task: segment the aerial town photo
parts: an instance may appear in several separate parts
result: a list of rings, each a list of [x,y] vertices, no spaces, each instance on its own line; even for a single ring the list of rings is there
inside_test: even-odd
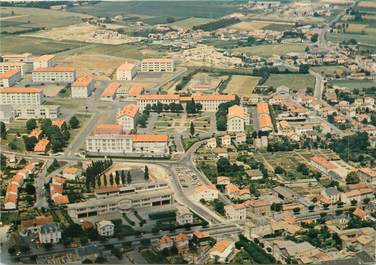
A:
[[[0,264],[269,264],[376,265],[376,0],[158,0],[14,1],[0,0],[0,218]]]

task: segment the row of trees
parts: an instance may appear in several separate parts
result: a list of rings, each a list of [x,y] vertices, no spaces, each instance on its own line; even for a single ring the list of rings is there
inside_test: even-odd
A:
[[[92,164],[88,166],[85,172],[86,182],[85,182],[87,190],[90,191],[90,188],[93,187],[94,189],[95,185],[95,181],[98,175],[99,176],[100,175],[113,164],[111,157],[110,159],[108,159],[97,161],[92,161]]]
[[[218,131],[226,131],[227,127],[227,118],[228,108],[235,105],[239,105],[240,101],[239,97],[236,97],[236,99],[232,101],[224,103],[222,103],[218,106],[218,110],[216,113],[216,126]]]
[[[152,104],[154,105],[147,104],[145,108],[148,111],[153,111],[158,113],[158,114],[164,111],[168,111],[178,113],[182,112],[184,109],[182,105],[183,104],[177,103],[164,104],[160,102],[157,102],[157,104]]]
[[[206,31],[212,31],[232,25],[238,23],[240,20],[237,18],[225,18],[227,19],[222,19],[211,22],[193,27],[193,30],[198,30],[200,29]]]

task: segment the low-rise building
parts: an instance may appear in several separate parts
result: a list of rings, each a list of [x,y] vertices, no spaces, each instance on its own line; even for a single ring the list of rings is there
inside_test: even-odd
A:
[[[24,53],[22,54],[7,54],[1,55],[2,61],[5,62],[31,62],[32,60],[32,54],[30,53]]]
[[[225,213],[227,220],[235,222],[241,222],[246,220],[246,208],[244,204],[232,204],[228,205],[225,205],[224,207]]]
[[[39,119],[55,119],[61,116],[60,107],[59,105],[16,105],[14,110],[15,112],[16,117],[26,119],[32,118]]]
[[[111,101],[115,100],[116,96],[117,90],[122,86],[121,83],[117,83],[113,82],[115,83],[110,83],[105,89],[101,95],[101,100],[110,101]]]
[[[333,163],[329,161],[325,158],[317,155],[311,158],[311,164],[323,173],[328,175],[330,171],[332,171],[338,167]]]
[[[174,65],[174,61],[172,59],[162,58],[150,58],[146,59],[143,59],[141,63],[141,72],[173,72],[175,67]]]
[[[27,63],[23,62],[0,62],[0,73],[5,73],[11,70],[16,70],[20,71],[21,75],[22,76],[31,71],[31,68]]]
[[[216,185],[207,185],[203,184],[195,188],[193,194],[194,198],[198,201],[203,200],[207,201],[211,201],[215,199],[218,199],[218,191],[215,186]]]
[[[127,62],[125,63],[120,65],[117,69],[116,74],[117,80],[133,80],[133,79],[136,75],[136,65],[132,63]]]
[[[114,230],[115,226],[112,222],[107,220],[104,220],[97,223],[96,222],[96,227],[99,235],[105,237],[110,237],[114,235]]]
[[[193,223],[193,215],[190,210],[187,207],[183,206],[179,206],[181,205],[177,206],[176,218],[176,222],[180,225],[189,224]]]
[[[81,170],[75,167],[68,167],[70,166],[63,168],[62,174],[64,178],[70,180],[74,180],[80,176],[81,174]]]
[[[336,187],[328,187],[330,188],[326,188],[321,191],[321,195],[328,201],[332,204],[336,204],[339,200],[340,201],[341,196],[339,195],[341,194],[337,189]]]
[[[43,153],[47,153],[49,149],[50,145],[50,140],[49,142],[48,138],[44,138],[40,140],[39,140],[34,147],[34,152]]]
[[[271,211],[271,204],[269,201],[261,199],[256,199],[258,200],[249,200],[243,203],[245,206],[247,210],[247,215],[248,217],[257,216],[266,216],[270,215]]]
[[[54,67],[37,68],[33,70],[32,75],[32,81],[38,83],[69,83],[73,82],[76,78],[76,72],[74,68],[66,66],[52,66]]]
[[[94,80],[91,76],[85,75],[86,76],[81,76],[77,78],[78,79],[74,81],[71,87],[71,94],[72,98],[88,98],[92,93],[94,89]]]
[[[158,248],[159,250],[168,249],[172,247],[173,247],[173,241],[171,237],[167,235],[165,235],[161,237],[159,241],[159,245]]]
[[[221,240],[217,242],[209,252],[209,255],[212,260],[215,260],[222,263],[228,262],[228,257],[233,253],[234,249],[234,242],[231,242],[227,240]]]
[[[12,69],[14,70],[10,70],[4,73],[0,73],[0,87],[11,87],[15,85],[16,83],[22,79],[21,74],[21,72],[17,69]]]

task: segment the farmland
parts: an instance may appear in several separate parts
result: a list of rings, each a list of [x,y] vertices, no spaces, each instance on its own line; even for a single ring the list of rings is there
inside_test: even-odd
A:
[[[372,80],[333,80],[328,82],[330,83],[330,84],[342,87],[346,87],[351,89],[360,88],[365,88],[376,87],[376,82]]]
[[[293,26],[289,23],[278,22],[270,21],[255,20],[253,21],[243,21],[239,23],[230,26],[229,28],[238,30],[243,31],[252,31],[264,29],[265,30],[283,31],[289,29]]]
[[[304,89],[308,87],[312,87],[313,88],[315,84],[315,78],[312,76],[308,74],[271,74],[269,78],[267,80],[265,84],[273,87],[276,88],[282,85],[287,86],[291,89],[294,90],[299,90]]]
[[[232,13],[238,10],[238,5],[221,1],[184,1],[178,2],[146,1],[140,1],[138,2],[101,2],[92,4],[77,6],[70,9],[70,11],[75,12],[84,13],[97,16],[112,16],[124,14],[128,14],[148,16],[153,16],[189,17],[218,18]]]
[[[224,91],[225,93],[234,94],[241,96],[250,96],[251,93],[252,95],[253,90],[258,83],[260,77],[250,76],[237,75],[233,75],[226,88]]]
[[[214,21],[214,19],[207,18],[203,18],[191,17],[186,19],[185,19],[169,24],[169,25],[181,27],[185,29],[188,29],[194,27],[192,26],[196,26],[208,23]]]
[[[309,45],[307,44],[297,43],[293,43],[291,44],[280,44],[264,45],[248,47],[243,47],[234,49],[234,51],[245,53],[249,55],[254,56],[269,57],[273,55],[280,55],[292,52],[304,52],[305,48]]]
[[[340,75],[346,71],[346,68],[343,66],[339,65],[337,66],[319,66],[311,67],[312,70],[318,73],[331,74],[338,74]]]

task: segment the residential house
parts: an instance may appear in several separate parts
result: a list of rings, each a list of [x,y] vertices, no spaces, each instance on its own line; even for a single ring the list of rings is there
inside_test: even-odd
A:
[[[227,262],[228,257],[233,253],[234,249],[234,243],[224,239],[225,240],[221,240],[216,243],[209,252],[209,257],[213,260],[217,262],[223,263]]]
[[[103,220],[97,223],[96,222],[96,227],[99,235],[105,237],[110,237],[114,235],[114,230],[115,226],[111,221],[107,220]]]
[[[62,237],[60,228],[58,224],[54,223],[49,223],[41,225],[40,229],[38,233],[40,243],[45,244],[55,244],[59,242]]]

